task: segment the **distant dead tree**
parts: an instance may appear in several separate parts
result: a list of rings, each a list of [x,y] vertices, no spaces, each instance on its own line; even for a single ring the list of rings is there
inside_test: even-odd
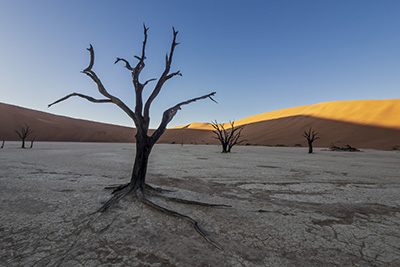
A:
[[[308,143],[309,149],[308,153],[313,153],[313,148],[312,143],[316,140],[321,138],[317,137],[318,133],[312,130],[311,126],[308,131],[304,131],[303,137],[305,137],[306,138]]]
[[[5,140],[2,141],[1,149],[3,149],[4,148]]]
[[[229,123],[230,125],[230,129],[226,129],[224,125],[225,124],[219,124],[216,119],[215,121],[211,122],[212,127],[215,129],[213,132],[216,136],[215,138],[219,140],[222,146],[222,153],[230,153],[233,146],[240,143],[244,141],[244,140],[239,141],[239,139],[241,135],[241,133],[245,126],[244,125],[236,127],[234,125],[234,121],[230,121]]]
[[[105,87],[93,69],[94,61],[94,50],[91,44],[88,50],[90,54],[90,63],[82,72],[88,76],[97,86],[98,91],[106,98],[98,99],[79,93],[72,93],[48,105],[49,107],[73,96],[81,97],[91,102],[98,103],[112,103],[116,105],[126,113],[133,121],[137,130],[136,137],[136,154],[130,182],[122,185],[106,187],[109,189],[114,189],[113,196],[97,211],[102,212],[131,192],[140,201],[146,205],[164,213],[184,219],[192,223],[197,232],[209,242],[218,247],[206,234],[200,227],[197,221],[188,216],[163,207],[153,202],[149,198],[150,196],[169,197],[161,195],[162,189],[155,188],[145,182],[149,156],[153,147],[165,131],[168,123],[172,120],[181,107],[202,99],[209,99],[215,102],[214,98],[215,92],[181,102],[169,108],[163,112],[161,121],[157,129],[149,135],[150,112],[150,108],[153,102],[159,94],[165,82],[176,76],[181,76],[181,71],[170,72],[174,52],[177,45],[176,39],[178,32],[173,27],[173,38],[169,54],[166,55],[164,71],[158,79],[150,79],[144,82],[140,82],[139,77],[145,66],[145,53],[148,29],[144,24],[144,40],[142,44],[141,56],[134,56],[138,61],[136,66],[132,67],[128,61],[122,58],[117,58],[114,63],[123,62],[127,70],[131,72],[136,101],[134,110],[132,110],[121,100],[117,97],[111,94]],[[157,81],[151,93],[144,103],[142,95],[145,86],[153,81]],[[205,203],[175,198],[168,198],[171,200],[191,204],[207,206],[221,206],[221,205]]]
[[[25,124],[25,127],[23,127],[22,126],[21,131],[15,130],[15,131],[21,139],[22,140],[22,144],[21,148],[25,148],[25,141],[28,136],[32,133],[33,133],[33,132],[29,126],[27,125],[29,124]]]
[[[34,137],[31,141],[30,148],[33,148],[33,144],[35,140],[36,137]]]

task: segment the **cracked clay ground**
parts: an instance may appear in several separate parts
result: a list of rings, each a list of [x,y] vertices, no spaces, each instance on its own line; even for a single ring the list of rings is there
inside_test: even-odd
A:
[[[156,145],[151,156],[148,173],[148,182],[152,185],[174,190],[168,195],[206,202],[232,205],[231,209],[193,206],[171,202],[153,197],[154,202],[193,217],[223,250],[218,250],[199,235],[187,221],[158,212],[129,196],[103,214],[94,213],[110,196],[104,186],[128,182],[134,151],[134,144],[58,143],[37,143],[33,149],[23,150],[18,148],[19,143],[6,143],[6,147],[0,151],[0,266],[386,266],[400,266],[400,153],[392,151],[332,152],[317,148],[315,154],[309,155],[306,148],[234,147],[232,154],[222,155],[217,146],[173,145]]]

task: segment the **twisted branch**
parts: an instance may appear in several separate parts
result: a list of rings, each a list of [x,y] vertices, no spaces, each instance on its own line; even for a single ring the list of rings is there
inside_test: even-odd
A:
[[[93,97],[78,93],[72,93],[48,105],[48,107],[51,107],[53,105],[63,101],[66,100],[71,97],[76,96],[86,99],[91,102],[98,103],[111,103],[113,102],[109,99],[97,99],[93,98]]]
[[[307,141],[312,143],[313,142],[318,139],[319,139],[321,138],[317,137],[318,133],[311,129],[311,126],[308,131],[309,132],[305,131],[304,130],[303,138],[304,136],[307,140]]]
[[[25,123],[25,127],[23,127],[21,128],[21,132],[20,132],[17,130],[15,130],[15,131],[21,139],[25,139],[27,137],[34,132],[30,129],[30,128],[28,124]]]
[[[168,124],[173,118],[176,115],[177,111],[181,109],[181,106],[186,105],[199,100],[208,98],[214,102],[217,103],[212,97],[216,94],[216,92],[212,92],[212,93],[198,97],[179,103],[176,105],[164,111],[161,123],[160,124],[156,131],[155,131],[151,137],[154,143],[158,140],[165,131]]]
[[[118,98],[110,94],[106,89],[96,74],[92,69],[94,64],[94,50],[92,45],[87,49],[90,54],[90,61],[88,67],[81,72],[88,76],[97,84],[98,90],[101,94],[108,99],[96,99],[92,97],[78,93],[74,93],[66,96],[48,105],[50,107],[55,104],[63,101],[69,98],[69,97],[76,96],[84,98],[92,102],[97,103],[113,103],[117,105],[121,109],[137,124],[138,120],[136,114],[122,101]]]
[[[113,63],[115,64],[119,62],[120,61],[126,62],[125,63],[126,65],[125,66],[128,70],[132,71],[136,70],[135,69],[131,67],[130,63],[126,60],[122,58],[117,58],[115,62]]]
[[[147,100],[145,104],[144,110],[144,114],[143,114],[145,122],[148,125],[150,121],[149,114],[150,107],[155,98],[157,97],[160,92],[163,85],[166,81],[177,75],[182,76],[182,75],[179,71],[169,74],[170,69],[175,48],[179,43],[176,42],[176,38],[178,33],[173,27],[173,39],[170,50],[169,57],[167,54],[166,58],[166,62],[165,69],[158,81],[153,91]]]

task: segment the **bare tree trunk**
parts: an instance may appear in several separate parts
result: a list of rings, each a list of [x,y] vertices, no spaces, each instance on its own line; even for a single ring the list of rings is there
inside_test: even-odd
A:
[[[1,149],[3,149],[4,148],[5,140],[3,140],[2,143]]]
[[[143,192],[145,188],[145,182],[149,157],[153,146],[149,140],[143,141],[145,140],[139,140],[144,137],[137,137],[136,148],[136,154],[130,182],[130,187],[134,190],[139,190]],[[144,139],[149,139],[145,137]]]
[[[33,148],[33,144],[35,140],[35,138],[31,140],[30,148]]]
[[[308,144],[309,148],[308,153],[313,153],[313,151],[312,142],[308,142]]]
[[[228,148],[227,143],[223,143],[222,146],[222,153],[227,153],[231,151],[228,151]]]
[[[21,148],[23,148],[24,150],[25,146],[25,138],[22,139],[22,144]]]

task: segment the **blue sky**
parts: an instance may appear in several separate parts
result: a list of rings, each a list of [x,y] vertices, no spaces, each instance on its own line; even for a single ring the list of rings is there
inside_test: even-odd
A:
[[[78,92],[100,98],[95,85],[86,75],[79,73],[88,65],[89,55],[86,49],[92,43],[96,57],[94,69],[102,80],[109,92],[121,98],[132,108],[135,101],[129,72],[120,64],[114,65],[115,57],[122,57],[135,64],[133,56],[140,54],[143,37],[143,22],[149,27],[146,66],[142,74],[142,81],[160,76],[164,67],[165,55],[169,50],[172,38],[172,25],[179,31],[178,40],[181,44],[177,47],[172,65],[172,71],[181,70],[183,76],[168,80],[158,98],[154,101],[151,112],[151,128],[157,127],[163,111],[181,101],[215,91],[218,104],[205,100],[183,107],[169,126],[183,125],[194,121],[201,122],[235,120],[269,111],[329,101],[400,98],[400,1],[394,0],[371,1],[367,0],[324,0],[204,1],[157,1],[153,0],[139,1],[72,0],[68,1],[11,1],[1,0],[0,19],[0,102],[7,103],[66,116],[129,126],[133,125],[129,118],[113,104],[94,104],[78,98],[68,100],[48,109],[46,105],[72,92]],[[147,96],[153,87],[147,86]]]

